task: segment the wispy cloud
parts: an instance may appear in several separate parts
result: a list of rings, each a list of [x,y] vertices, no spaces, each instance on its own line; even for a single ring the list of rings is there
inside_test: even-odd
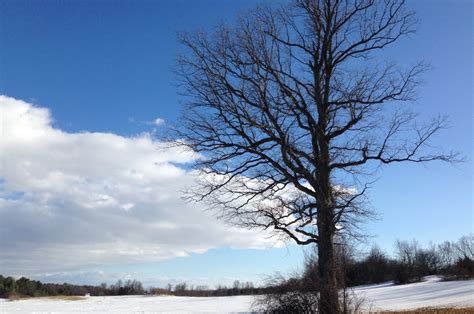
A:
[[[157,127],[158,126],[162,126],[166,124],[166,121],[162,118],[158,117],[150,121],[138,121],[134,118],[133,117],[129,117],[128,120],[131,123],[136,123],[140,124],[149,125]]]

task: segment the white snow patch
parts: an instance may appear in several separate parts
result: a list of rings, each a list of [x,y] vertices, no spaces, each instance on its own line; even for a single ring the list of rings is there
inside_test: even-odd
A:
[[[423,282],[401,285],[395,285],[392,283],[386,283],[375,285],[360,286],[353,289],[358,297],[366,300],[364,307],[367,309],[380,310],[396,310],[415,309],[425,307],[457,307],[474,306],[474,280],[458,281],[441,281],[441,278],[437,276],[427,276]]]
[[[249,296],[217,297],[186,297],[164,296],[110,296],[106,297],[91,297],[84,300],[76,301],[68,301],[48,299],[31,299],[16,301],[6,301],[0,302],[0,312],[3,313],[67,313],[71,312],[92,313],[158,313],[176,313],[217,312],[221,313],[228,312],[249,312],[253,298]]]

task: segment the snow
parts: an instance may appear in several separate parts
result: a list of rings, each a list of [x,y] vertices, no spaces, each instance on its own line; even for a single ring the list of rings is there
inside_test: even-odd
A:
[[[79,301],[65,301],[41,299],[32,299],[17,301],[4,301],[0,303],[0,313],[42,313],[46,312],[65,313],[73,312],[90,313],[147,313],[151,312],[170,313],[223,312],[249,312],[253,298],[249,296],[215,297],[185,297],[163,296],[115,296],[111,297],[92,297]]]
[[[422,282],[403,285],[395,285],[392,283],[385,283],[377,285],[363,286],[355,287],[354,292],[359,298],[365,300],[364,309],[381,310],[404,310],[415,309],[425,307],[461,307],[474,306],[474,280],[456,281],[443,281],[437,276],[429,276]]]
[[[185,297],[163,296],[119,296],[115,297],[89,297],[79,301],[52,300],[36,298],[18,301],[0,300],[0,313],[42,313],[46,312],[65,313],[75,312],[88,313],[133,313],[158,312],[162,313],[231,312],[250,312],[253,296],[211,297]],[[414,309],[422,307],[457,307],[474,306],[474,280],[441,282],[439,276],[426,277],[424,282],[396,286],[391,283],[386,283],[375,285],[359,286],[354,289],[356,296],[365,300],[364,310],[391,310]]]

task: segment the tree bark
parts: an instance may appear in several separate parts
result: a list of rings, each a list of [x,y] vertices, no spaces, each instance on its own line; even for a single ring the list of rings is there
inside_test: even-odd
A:
[[[333,246],[333,241],[331,233],[323,231],[320,235],[320,240],[318,248],[319,268],[319,273],[321,285],[319,290],[320,294],[319,307],[320,313],[325,314],[335,314],[340,313],[340,309],[338,299],[338,292],[336,276],[336,269]],[[323,226],[320,230],[325,230]]]
[[[319,291],[320,295],[319,304],[319,312],[325,314],[336,314],[341,313],[339,305],[338,290],[336,278],[336,264],[334,252],[334,245],[333,241],[335,232],[334,211],[335,200],[333,194],[333,187],[331,183],[330,158],[329,148],[331,143],[325,132],[328,124],[328,119],[329,83],[332,70],[329,66],[325,71],[325,76],[326,84],[322,89],[319,85],[319,79],[314,82],[316,90],[320,91],[319,97],[315,97],[315,102],[319,103],[318,108],[318,117],[319,135],[317,137],[320,159],[316,166],[318,170],[317,174],[319,185],[317,188],[318,194],[318,207],[317,224],[319,237],[318,242],[318,267],[320,279],[320,284]]]

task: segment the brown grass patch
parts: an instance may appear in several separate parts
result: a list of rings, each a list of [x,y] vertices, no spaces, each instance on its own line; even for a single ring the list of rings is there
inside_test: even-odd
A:
[[[32,299],[51,300],[56,300],[73,301],[77,301],[84,300],[87,298],[83,296],[57,296],[37,297],[30,297],[28,296],[26,297],[14,295],[15,296],[10,296],[8,299],[11,301],[27,300]]]
[[[474,312],[474,307],[469,307],[467,308],[422,308],[414,310],[396,311],[369,312],[371,313],[388,314],[416,314],[420,313],[425,314],[473,314]]]

